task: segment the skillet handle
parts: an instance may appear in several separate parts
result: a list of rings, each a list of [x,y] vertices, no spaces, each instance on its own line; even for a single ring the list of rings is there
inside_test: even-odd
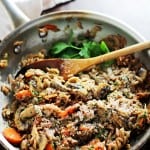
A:
[[[12,20],[13,24],[15,28],[29,21],[30,19],[18,8],[12,0],[1,0],[2,4],[3,4]]]

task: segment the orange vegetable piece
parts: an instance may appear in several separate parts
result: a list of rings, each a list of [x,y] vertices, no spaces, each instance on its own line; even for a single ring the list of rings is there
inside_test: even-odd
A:
[[[73,114],[77,108],[76,106],[71,106],[67,107],[63,112],[62,110],[59,115],[61,118],[64,118],[71,114]]]
[[[22,140],[22,138],[19,132],[17,132],[14,128],[8,127],[3,130],[3,135],[8,141],[9,142],[12,144],[17,145],[15,144],[20,144]]]
[[[59,117],[63,118],[67,117],[68,114],[67,111],[63,111],[59,112],[58,116],[59,114]]]
[[[66,108],[67,113],[70,114],[74,113],[76,109],[76,107],[72,106],[70,106]]]
[[[22,90],[18,92],[15,94],[16,99],[19,100],[25,100],[23,99],[28,98],[32,96],[32,93],[28,90]]]
[[[46,146],[45,150],[54,150],[53,146],[51,145],[53,144],[48,143]]]

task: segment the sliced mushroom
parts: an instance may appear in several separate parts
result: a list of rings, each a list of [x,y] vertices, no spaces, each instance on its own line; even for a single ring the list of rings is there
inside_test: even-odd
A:
[[[38,148],[39,146],[38,150],[44,150],[48,142],[47,137],[46,138],[45,134],[41,134],[40,137],[40,139],[38,140],[40,140],[38,144],[39,145]]]
[[[31,139],[33,148],[37,149],[38,145],[37,147],[39,140],[40,142],[40,138],[36,125],[34,123],[31,133],[32,138]]]
[[[20,117],[22,121],[27,120],[25,119],[30,118],[34,116],[38,113],[37,108],[35,105],[32,104],[30,105],[20,113]]]
[[[17,110],[15,114],[14,120],[15,126],[16,126],[18,130],[22,131],[26,131],[27,130],[29,126],[28,121],[24,122],[23,123],[20,117],[20,113],[24,110],[24,107],[22,106],[20,106]]]

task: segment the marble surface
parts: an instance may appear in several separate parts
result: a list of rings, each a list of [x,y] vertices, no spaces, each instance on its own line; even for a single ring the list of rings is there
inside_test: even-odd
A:
[[[75,0],[71,2],[64,5],[59,6],[51,10],[52,11],[65,10],[72,10],[70,9],[77,10],[87,10],[100,12],[116,18],[121,20],[126,23],[133,28],[149,41],[150,37],[150,16],[149,18],[150,12],[150,0]],[[39,16],[40,16],[42,9],[41,2],[40,0],[36,0],[36,3],[31,0],[13,0],[24,13],[31,19],[33,19]],[[1,40],[12,31],[14,30],[14,28],[11,20],[5,9],[2,5],[0,0],[0,25],[1,23],[0,30],[0,38]],[[147,142],[146,146],[143,147],[143,150],[149,150],[150,148],[150,142]],[[4,150],[3,149],[0,145],[0,150]]]

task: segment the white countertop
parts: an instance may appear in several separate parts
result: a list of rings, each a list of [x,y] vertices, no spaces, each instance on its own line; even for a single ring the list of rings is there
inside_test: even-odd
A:
[[[62,7],[58,10],[67,9],[81,9],[92,10],[107,14],[108,15],[112,16],[126,23],[131,26],[143,36],[148,40],[150,39],[150,32],[149,34],[150,28],[150,16],[149,18],[150,12],[150,0],[92,0],[94,1],[88,0],[75,0],[71,5],[69,3],[69,6]],[[19,7],[20,7],[25,14],[32,19],[38,17],[40,14],[41,10],[41,6],[39,6],[40,0],[36,0],[36,3],[31,0],[14,0]],[[13,27],[11,21],[0,1],[0,22],[1,26],[0,33],[0,39],[3,39],[7,34],[13,30]],[[79,1],[80,1],[81,4],[79,6]],[[18,2],[15,1],[20,1]]]

